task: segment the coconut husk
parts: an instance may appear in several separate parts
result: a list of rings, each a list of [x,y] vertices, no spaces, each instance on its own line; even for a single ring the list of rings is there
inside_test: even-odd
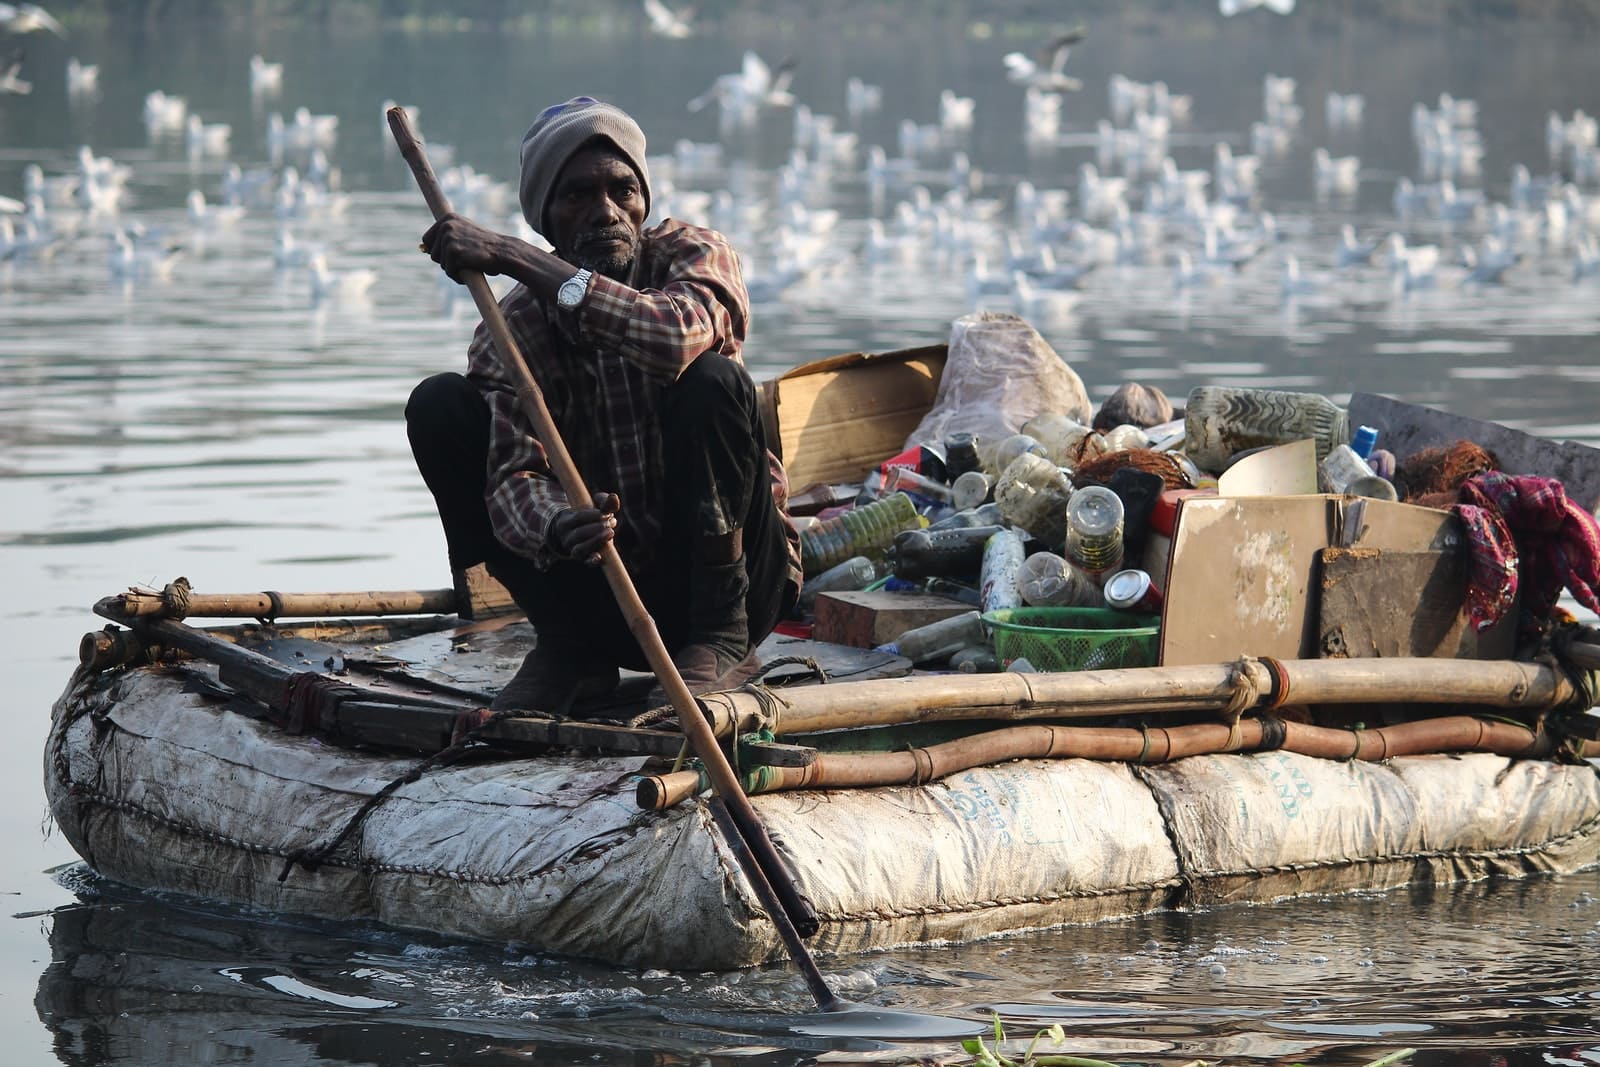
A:
[[[1161,476],[1167,489],[1191,488],[1181,467],[1170,454],[1149,449],[1128,449],[1107,454],[1088,461],[1075,468],[1072,475],[1072,482],[1075,487],[1091,484],[1106,486],[1118,470],[1128,466]]]
[[[1448,508],[1456,502],[1457,490],[1468,478],[1487,470],[1499,470],[1498,458],[1472,441],[1463,439],[1449,446],[1421,450],[1400,465],[1394,480],[1400,499],[1425,506]]]

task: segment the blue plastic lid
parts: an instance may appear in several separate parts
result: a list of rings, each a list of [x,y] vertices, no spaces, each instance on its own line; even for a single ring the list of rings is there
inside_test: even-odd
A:
[[[1364,425],[1357,428],[1353,435],[1351,442],[1351,447],[1362,459],[1366,459],[1370,454],[1375,446],[1379,431],[1373,427]]]

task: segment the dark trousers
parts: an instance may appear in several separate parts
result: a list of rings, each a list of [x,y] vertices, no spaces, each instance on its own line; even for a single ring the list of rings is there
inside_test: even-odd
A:
[[[772,497],[764,428],[756,388],[741,364],[709,352],[696,359],[665,392],[659,419],[666,481],[661,533],[650,572],[634,581],[668,649],[675,652],[689,637],[689,591],[699,537],[742,529],[743,557],[750,582],[746,605],[752,646],[767,637],[781,616],[788,573],[785,531]],[[445,531],[451,566],[462,570],[482,561],[527,613],[542,642],[567,650],[583,661],[649,669],[599,567],[561,559],[545,571],[504,547],[494,536],[485,503],[490,412],[479,390],[461,374],[443,373],[424,380],[413,391],[406,409],[408,437],[420,472],[434,496]],[[608,486],[591,484],[590,491],[608,491]]]

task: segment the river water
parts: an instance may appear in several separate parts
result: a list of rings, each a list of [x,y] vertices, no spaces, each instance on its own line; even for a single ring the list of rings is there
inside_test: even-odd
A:
[[[747,252],[752,279],[775,278],[785,198],[840,215],[799,281],[758,306],[747,357],[758,378],[821,355],[935,343],[974,305],[1013,309],[1012,296],[972,294],[973,252],[1001,263],[1006,233],[1029,236],[1014,210],[1020,181],[1078,196],[1079,164],[1098,160],[1097,120],[1113,118],[1112,74],[1193,95],[1192,118],[1173,125],[1168,147],[1179,169],[1211,169],[1218,140],[1248,154],[1269,73],[1295,78],[1303,118],[1261,170],[1259,198],[1234,223],[1246,235],[1270,211],[1277,237],[1247,265],[1180,286],[1172,266],[1180,247],[1201,258],[1198,222],[1170,213],[1145,257],[1099,265],[1070,306],[1049,298],[1020,308],[1100,398],[1128,379],[1158,385],[1179,399],[1196,384],[1237,383],[1387,395],[1600,445],[1593,405],[1600,281],[1573,282],[1579,214],[1510,212],[1522,258],[1499,285],[1467,283],[1456,253],[1481,241],[1491,221],[1395,213],[1396,181],[1455,173],[1478,133],[1482,169],[1456,177],[1459,194],[1512,203],[1514,164],[1549,173],[1546,114],[1600,109],[1592,40],[1553,24],[1499,24],[1446,31],[1253,14],[1098,20],[1067,65],[1085,87],[1065,96],[1057,129],[1025,137],[1023,89],[1006,81],[1001,55],[1039,38],[963,17],[877,18],[834,4],[814,22],[742,21],[681,42],[650,36],[634,14],[520,23],[501,33],[450,23],[354,32],[335,25],[249,29],[111,25],[26,41],[32,96],[0,96],[0,195],[21,198],[27,163],[51,177],[75,173],[80,144],[131,169],[115,215],[51,206],[52,242],[0,260],[0,571],[11,593],[0,636],[11,657],[14,739],[0,750],[0,831],[11,920],[0,924],[0,1033],[7,1063],[793,1062],[954,1052],[953,1039],[895,1045],[806,1020],[807,990],[784,966],[735,974],[636,973],[374,928],[336,927],[140,895],[94,880],[46,824],[38,763],[48,715],[101,595],[186,574],[200,591],[414,588],[448,584],[441,535],[406,446],[400,408],[420,376],[458,366],[474,318],[415,250],[427,214],[380,121],[385,98],[413,104],[442,170],[446,150],[496,181],[512,181],[517,137],[539,107],[582,91],[614,100],[637,115],[652,138],[658,199],[686,218],[719,210],[708,194],[730,190],[739,214],[718,216]],[[1411,1046],[1422,1064],[1600,1063],[1600,874],[1403,892],[1149,917],[1002,941],[829,961],[825,972],[843,995],[868,1005],[978,1019],[998,1010],[1013,1037],[1061,1022],[1069,1051],[1132,1062],[1359,1063]],[[249,171],[273,166],[271,113],[338,115],[330,156],[348,197],[284,220],[256,203],[236,223],[195,224],[183,206],[191,188],[218,202],[227,160]],[[786,177],[795,128],[787,109],[730,130],[685,106],[750,49],[772,63],[793,54],[797,102],[860,134],[857,157],[822,166],[817,143]],[[1385,263],[1339,268],[1338,232],[1348,222],[1363,239],[1392,233],[1443,249],[1435,283],[1407,289]],[[975,98],[970,132],[935,136],[875,192],[863,162],[874,143],[898,158],[900,123],[937,124],[942,89]],[[183,134],[152,138],[141,116],[148,92],[182,95],[205,122],[232,125],[227,155],[189,155]],[[274,264],[279,228],[326,248],[332,270],[378,272],[365,296],[315,299],[308,271]],[[1441,92],[1478,101],[1478,115],[1425,157],[1413,132],[1413,105],[1439,108]],[[119,225],[183,249],[170,274],[112,267],[110,232]],[[983,174],[951,225],[917,209],[916,183],[943,197],[958,147]],[[1313,152],[1360,156],[1358,187],[1319,195]],[[247,60],[255,52],[286,65],[280,94],[252,95]],[[101,66],[98,94],[68,94],[64,71],[70,56]],[[1361,123],[1330,124],[1327,92],[1365,92]],[[849,78],[881,86],[881,109],[849,118]],[[1286,297],[1279,276],[1287,253],[1298,257],[1304,282]],[[509,228],[514,197],[474,212]],[[310,163],[293,144],[279,163]]]

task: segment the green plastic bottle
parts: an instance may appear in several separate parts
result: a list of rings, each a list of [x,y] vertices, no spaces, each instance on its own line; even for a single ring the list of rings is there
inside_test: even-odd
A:
[[[801,532],[802,567],[807,576],[817,575],[854,556],[865,556],[880,560],[898,532],[923,527],[924,520],[907,494],[898,491],[870,504],[858,506],[831,518],[811,525]]]

